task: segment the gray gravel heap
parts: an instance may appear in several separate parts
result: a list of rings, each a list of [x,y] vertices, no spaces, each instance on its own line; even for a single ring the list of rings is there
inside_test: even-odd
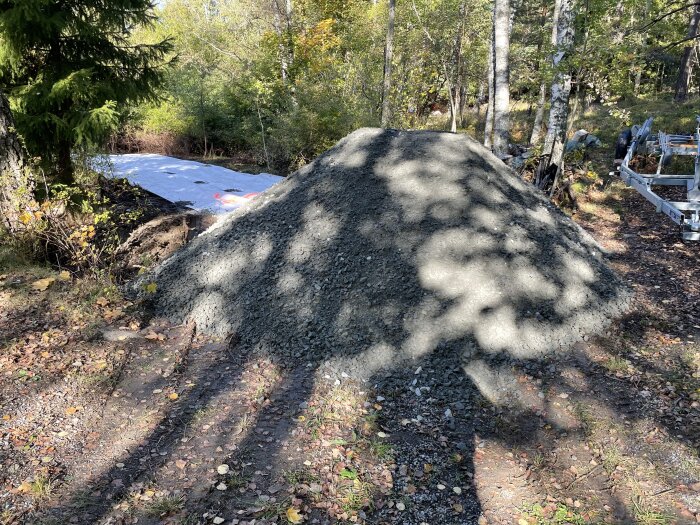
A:
[[[335,359],[362,375],[440,351],[472,358],[477,354],[527,359],[566,347],[591,333],[597,333],[628,308],[632,296],[604,260],[596,243],[530,185],[526,184],[486,149],[465,135],[432,132],[361,129],[348,136],[311,163],[231,215],[155,269],[149,279],[158,282],[153,304],[157,312],[175,321],[194,320],[200,332],[231,337],[240,351],[256,350],[313,364]]]

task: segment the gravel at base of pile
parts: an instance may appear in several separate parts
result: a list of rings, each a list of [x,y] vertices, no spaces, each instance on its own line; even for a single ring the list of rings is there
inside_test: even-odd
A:
[[[231,337],[241,351],[257,350],[288,359],[317,364],[331,360],[349,373],[366,377],[407,360],[444,352],[474,362],[481,356],[502,356],[526,359],[568,346],[589,333],[597,333],[627,309],[632,295],[605,263],[595,242],[533,187],[525,183],[487,150],[467,136],[436,132],[360,129],[341,140],[338,144],[311,163],[224,220],[161,265],[148,277],[158,283],[153,301],[156,312],[176,321],[193,320],[201,332]]]

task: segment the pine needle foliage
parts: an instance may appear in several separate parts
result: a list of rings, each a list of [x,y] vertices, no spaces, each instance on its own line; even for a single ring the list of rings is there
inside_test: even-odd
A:
[[[39,157],[48,173],[57,175],[61,182],[72,183],[71,152],[77,148],[88,148],[100,144],[119,124],[119,109],[122,104],[139,102],[153,98],[156,89],[161,83],[167,56],[172,47],[169,40],[148,44],[132,44],[130,37],[133,31],[154,21],[154,3],[150,0],[0,0],[0,85],[11,97],[19,131],[24,137],[30,154]]]

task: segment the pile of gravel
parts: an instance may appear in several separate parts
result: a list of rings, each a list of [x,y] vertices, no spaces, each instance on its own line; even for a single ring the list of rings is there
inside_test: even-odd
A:
[[[195,320],[199,332],[232,337],[240,351],[254,350],[304,362],[338,360],[362,375],[440,351],[472,358],[477,354],[528,359],[568,346],[589,333],[597,333],[629,306],[631,295],[605,263],[595,242],[531,186],[523,182],[490,152],[467,136],[436,132],[359,129],[310,164],[225,219],[158,267],[148,279],[158,282],[153,301],[156,312],[176,321]]]

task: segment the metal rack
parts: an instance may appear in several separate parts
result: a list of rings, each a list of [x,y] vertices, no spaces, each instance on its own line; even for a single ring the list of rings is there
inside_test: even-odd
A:
[[[633,135],[626,154],[619,167],[619,175],[621,179],[655,205],[657,212],[663,213],[680,226],[681,235],[684,240],[700,240],[700,115],[695,133],[691,135],[667,134],[663,132],[652,134],[651,128],[653,117],[648,118],[642,126],[633,128]],[[667,167],[673,156],[695,156],[694,174],[663,174],[663,168]],[[656,173],[649,174],[637,172],[630,167],[630,163],[637,155],[654,155],[659,157]],[[687,201],[672,201],[665,199],[653,191],[653,186],[681,186],[687,189]]]

